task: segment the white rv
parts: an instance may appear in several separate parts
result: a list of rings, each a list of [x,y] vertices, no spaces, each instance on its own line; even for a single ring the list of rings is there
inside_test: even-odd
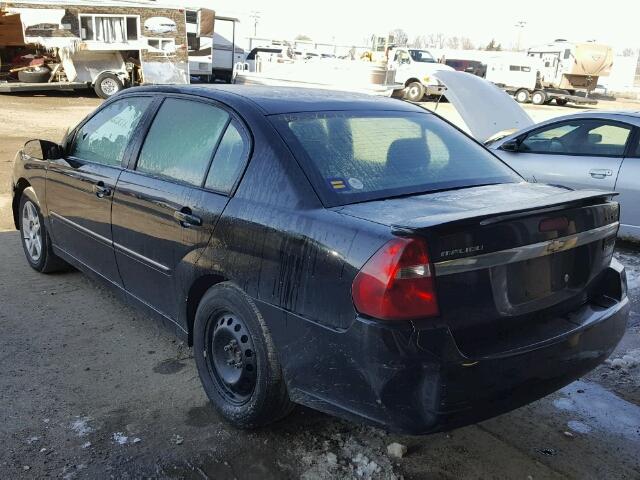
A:
[[[227,83],[231,83],[234,63],[244,61],[244,50],[237,45],[237,25],[240,21],[236,18],[213,15],[213,11],[201,10],[187,10],[186,15],[188,43],[189,47],[189,68],[191,77],[198,77],[200,81],[210,82],[216,80],[221,80]]]

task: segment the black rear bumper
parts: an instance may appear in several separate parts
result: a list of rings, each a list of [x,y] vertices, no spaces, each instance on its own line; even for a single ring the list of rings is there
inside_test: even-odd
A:
[[[623,336],[630,307],[626,295],[618,300],[607,299],[608,305],[602,307],[602,302],[586,304],[571,314],[571,326],[561,333],[531,344],[476,357],[465,356],[457,346],[454,334],[446,327],[420,327],[410,324],[395,325],[358,318],[348,330],[340,332],[317,325],[292,314],[263,304],[265,316],[274,338],[292,399],[297,402],[331,414],[384,427],[401,433],[422,434],[445,430],[477,422],[508,411],[547,395],[585,374],[607,358]],[[620,283],[624,285],[624,270],[609,269]]]

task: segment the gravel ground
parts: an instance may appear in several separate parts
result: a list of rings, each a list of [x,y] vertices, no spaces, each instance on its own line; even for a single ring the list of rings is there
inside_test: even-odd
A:
[[[626,335],[609,362],[563,390],[522,408],[483,423],[424,438],[392,435],[378,429],[355,425],[300,407],[289,418],[271,428],[245,433],[226,426],[209,405],[201,388],[190,350],[149,318],[123,304],[111,291],[76,272],[44,276],[31,270],[24,259],[17,232],[12,231],[8,201],[9,167],[16,149],[29,137],[60,138],[65,128],[79,120],[101,102],[95,98],[61,94],[50,96],[0,96],[0,113],[5,120],[0,125],[0,366],[0,478],[127,478],[250,479],[293,478],[316,479],[367,478],[379,479],[482,478],[640,478],[640,366],[635,365],[640,359],[640,257],[633,247],[620,248],[617,256],[628,268],[633,308]],[[409,449],[402,459],[388,455],[387,446],[396,441]],[[535,107],[535,116],[566,114],[567,108]],[[455,119],[448,104],[441,104],[437,110]]]

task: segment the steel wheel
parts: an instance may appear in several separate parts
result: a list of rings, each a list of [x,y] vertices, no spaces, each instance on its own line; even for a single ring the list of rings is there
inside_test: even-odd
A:
[[[33,263],[38,263],[42,255],[43,242],[42,239],[42,231],[40,219],[35,205],[30,201],[26,201],[24,204],[22,214],[22,235],[26,250]]]
[[[241,317],[230,312],[224,312],[211,319],[208,329],[205,355],[210,373],[215,381],[220,392],[232,403],[240,405],[247,402],[255,389],[257,377],[257,365],[254,344],[248,329]]]
[[[111,96],[116,93],[120,90],[120,85],[113,79],[108,77],[103,79],[100,83],[100,87],[107,96]]]

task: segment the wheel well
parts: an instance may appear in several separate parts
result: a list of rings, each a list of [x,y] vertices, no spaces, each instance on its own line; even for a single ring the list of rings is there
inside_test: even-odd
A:
[[[192,285],[189,291],[187,299],[186,314],[188,333],[188,345],[193,346],[193,327],[198,306],[202,298],[210,288],[217,284],[227,280],[223,275],[210,274],[198,278]]]
[[[20,178],[16,184],[14,188],[14,193],[13,197],[12,208],[14,223],[16,229],[20,229],[19,222],[19,213],[20,201],[23,191],[27,188],[31,186],[29,182],[23,178]]]
[[[406,87],[410,86],[408,85],[415,82],[420,83],[422,83],[419,79],[415,78],[409,78],[405,83],[405,87]]]

